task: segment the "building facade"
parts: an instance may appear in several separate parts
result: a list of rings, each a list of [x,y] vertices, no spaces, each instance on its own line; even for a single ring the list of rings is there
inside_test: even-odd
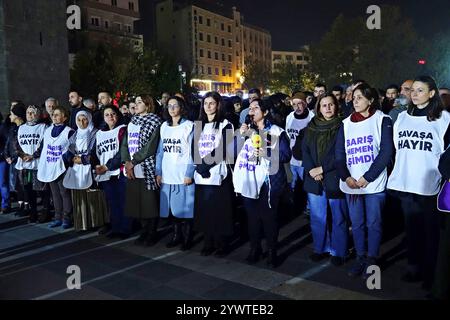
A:
[[[272,71],[275,72],[278,68],[278,66],[284,63],[290,63],[294,64],[302,71],[306,71],[308,67],[310,60],[309,46],[305,46],[299,51],[272,51]]]
[[[75,4],[81,8],[81,30],[74,30],[69,32],[69,49],[71,54],[75,54],[79,50],[98,43],[114,46],[121,44],[131,46],[138,50],[142,50],[143,44],[143,35],[137,34],[138,30],[137,26],[140,18],[139,5],[139,0],[68,0],[66,5]]]
[[[68,57],[68,49],[66,19],[66,5],[64,1],[45,0],[0,0],[0,107],[3,115],[8,113],[11,100],[21,100],[28,104],[41,104],[50,96],[54,97],[63,102],[67,101],[67,93],[70,88]]]
[[[238,10],[234,7],[229,10],[225,8],[220,8],[198,1],[181,1],[165,0],[156,4],[156,35],[158,48],[172,55],[183,66],[183,70],[191,74],[191,85],[202,91],[214,90],[223,93],[231,92],[242,87],[244,80],[242,75],[247,60],[253,58],[263,62],[270,66],[271,56],[271,34],[263,29],[244,24],[243,18]]]

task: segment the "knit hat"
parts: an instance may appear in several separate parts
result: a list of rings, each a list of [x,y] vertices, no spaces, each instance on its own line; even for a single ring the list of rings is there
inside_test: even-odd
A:
[[[26,108],[24,104],[22,103],[18,103],[12,107],[11,112],[16,116],[20,118],[25,122],[26,122]]]
[[[297,92],[293,97],[292,95],[291,101],[295,99],[299,99],[305,101],[306,103],[306,95],[302,92]]]

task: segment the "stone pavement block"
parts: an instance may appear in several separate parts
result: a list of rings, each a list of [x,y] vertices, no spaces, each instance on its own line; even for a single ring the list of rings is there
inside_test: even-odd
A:
[[[117,268],[112,267],[105,264],[100,264],[92,261],[81,256],[77,256],[72,258],[50,263],[41,267],[56,274],[61,275],[66,277],[70,276],[66,273],[68,267],[74,265],[79,267],[81,272],[81,281],[85,282],[95,278],[112,272],[117,271]]]
[[[374,297],[356,292],[331,286],[325,284],[303,279],[297,279],[293,278],[288,282],[271,290],[272,293],[280,295],[297,300],[377,300]]]
[[[142,292],[131,297],[130,296],[130,300],[200,300],[201,298],[197,296],[188,294],[180,291],[176,289],[165,286],[159,286]]]
[[[109,294],[91,286],[82,286],[81,290],[70,290],[56,296],[50,298],[47,300],[120,300],[120,298],[116,296]]]
[[[83,254],[83,258],[99,264],[100,265],[106,265],[106,266],[120,269],[146,261],[150,260],[145,257],[136,255],[122,250],[119,250],[113,247],[104,247],[101,249],[101,253],[98,251],[93,251]]]
[[[129,299],[133,296],[143,293],[154,287],[159,286],[159,284],[151,281],[147,281],[141,277],[135,276],[129,273],[124,273],[122,274],[118,274],[98,281],[92,282],[89,285],[110,295],[118,297],[122,299]]]
[[[292,300],[287,297],[286,297],[279,295],[271,293],[265,293],[255,299],[260,300]]]
[[[250,269],[230,279],[231,281],[262,290],[267,291],[273,288],[282,284],[291,278],[290,276],[282,274],[268,270],[262,269]]]
[[[128,271],[128,273],[132,274],[139,277],[162,284],[166,283],[177,278],[184,276],[192,272],[191,270],[184,268],[157,261],[153,262],[145,265]]]
[[[222,300],[252,300],[257,298],[265,293],[265,291],[260,290],[252,288],[236,283],[231,282],[227,282],[212,290],[207,292],[202,295],[205,299]]]
[[[199,296],[220,286],[226,282],[226,281],[196,272],[191,273],[186,275],[175,279],[166,283],[166,285],[172,288],[175,288],[183,292]]]
[[[50,292],[66,288],[67,275],[65,273],[61,274],[57,274],[43,268],[38,268],[24,273],[19,273],[5,278],[0,276],[0,299],[32,299]]]

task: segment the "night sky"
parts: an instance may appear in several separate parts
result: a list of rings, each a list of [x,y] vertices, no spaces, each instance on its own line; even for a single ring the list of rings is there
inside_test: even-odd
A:
[[[335,18],[341,13],[347,16],[368,16],[365,11],[369,5],[394,4],[401,7],[404,15],[412,19],[416,31],[423,36],[436,31],[450,31],[450,0],[444,0],[348,0],[336,1],[314,0],[223,0],[224,5],[236,6],[244,16],[246,22],[262,27],[270,31],[272,35],[272,46],[274,50],[294,50],[303,45],[318,42],[331,25]]]

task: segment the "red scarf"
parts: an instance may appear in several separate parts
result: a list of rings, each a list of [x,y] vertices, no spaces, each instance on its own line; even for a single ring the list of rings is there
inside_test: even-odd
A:
[[[374,107],[370,107],[369,110],[369,115],[368,117],[364,117],[361,113],[355,112],[352,113],[351,116],[350,120],[353,122],[361,122],[369,118],[375,114],[376,110]]]

